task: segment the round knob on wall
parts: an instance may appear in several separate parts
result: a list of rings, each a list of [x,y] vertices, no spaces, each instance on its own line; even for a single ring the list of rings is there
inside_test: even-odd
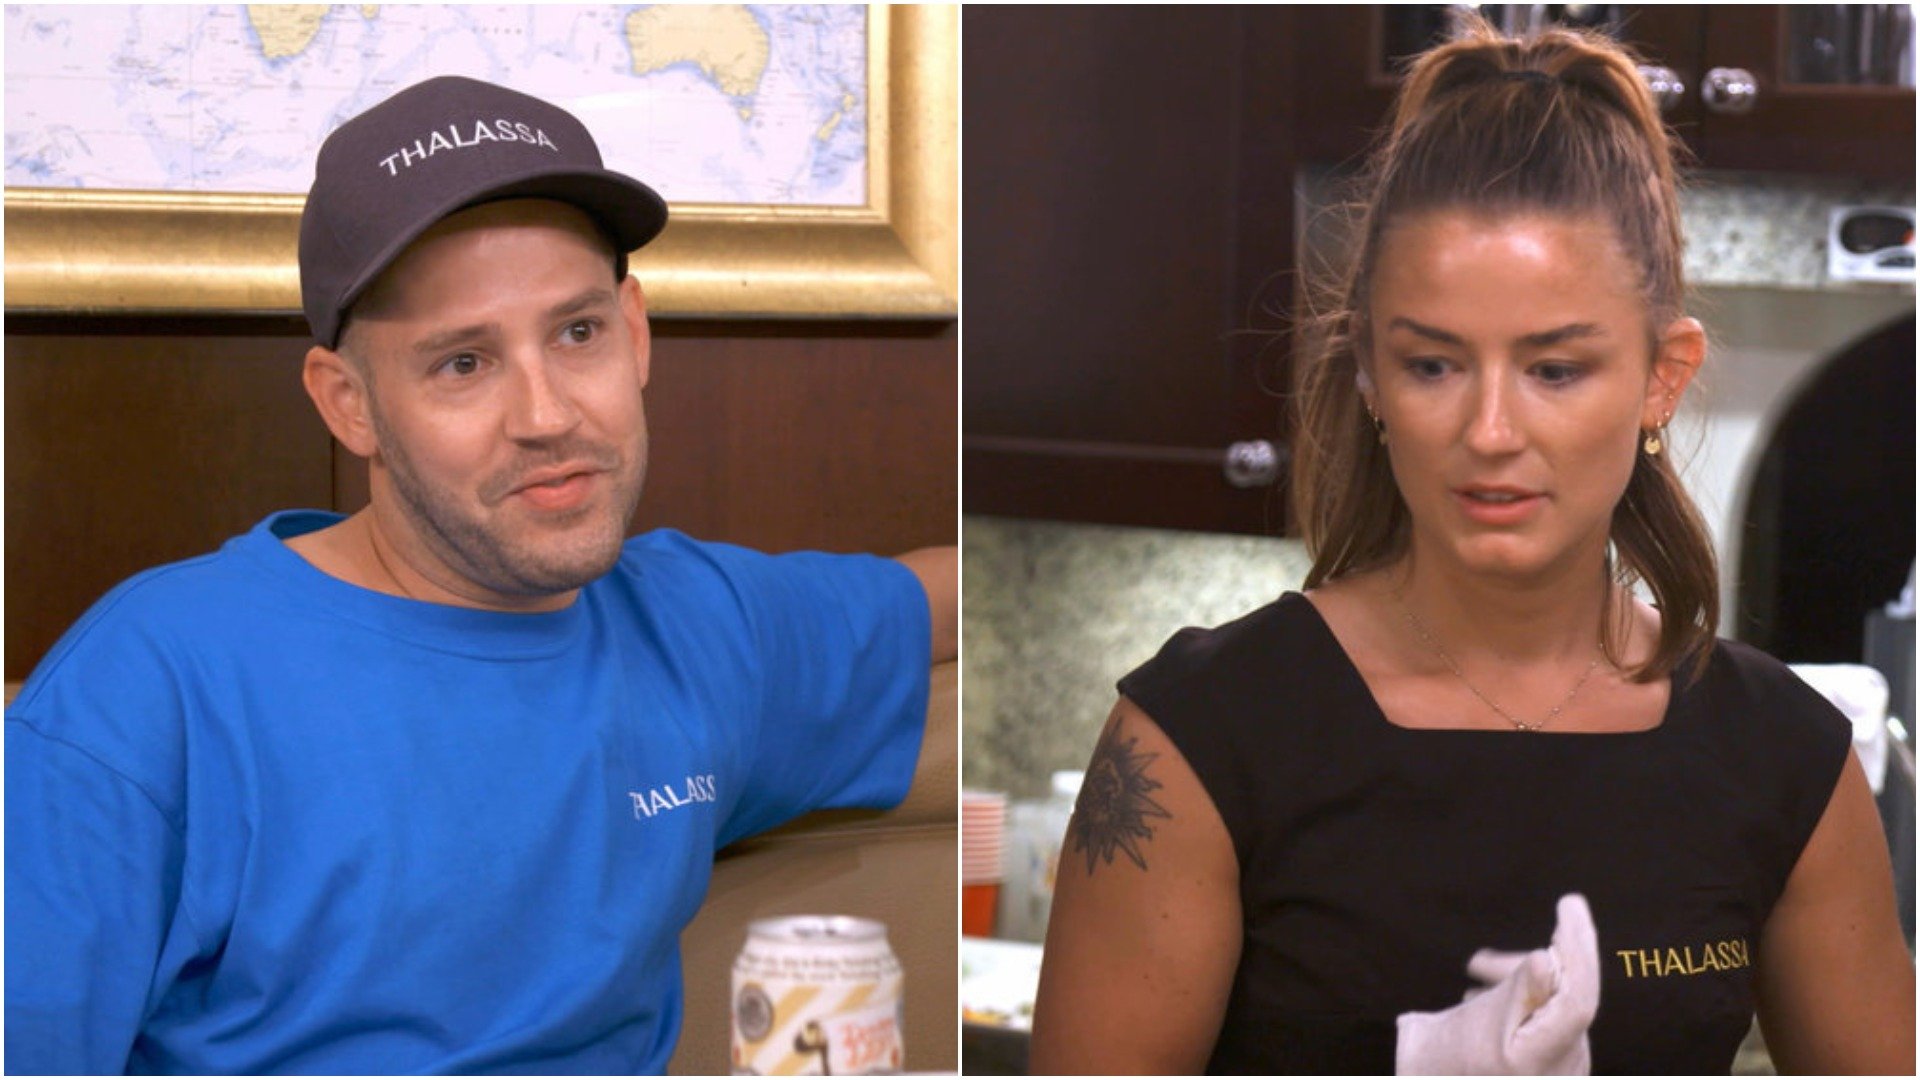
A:
[[[1268,440],[1252,440],[1232,443],[1227,449],[1223,469],[1225,478],[1230,485],[1237,488],[1248,488],[1270,485],[1279,478],[1283,457],[1281,450]]]
[[[1666,114],[1676,107],[1684,95],[1685,85],[1679,74],[1670,68],[1657,65],[1640,65],[1638,69],[1643,79],[1647,84],[1660,112]]]
[[[1706,74],[1701,85],[1702,100],[1711,111],[1725,115],[1739,115],[1750,111],[1757,101],[1759,89],[1754,76],[1743,68],[1712,68]]]

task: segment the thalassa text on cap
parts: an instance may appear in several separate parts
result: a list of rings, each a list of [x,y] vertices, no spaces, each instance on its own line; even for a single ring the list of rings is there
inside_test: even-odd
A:
[[[416,138],[410,146],[404,146],[378,162],[392,176],[397,176],[399,171],[440,151],[470,148],[485,142],[522,142],[545,147],[557,153],[558,149],[543,130],[524,123],[497,118],[490,127],[485,121],[475,121],[470,136],[463,136],[460,124],[448,124],[444,131],[436,129],[423,139]]]

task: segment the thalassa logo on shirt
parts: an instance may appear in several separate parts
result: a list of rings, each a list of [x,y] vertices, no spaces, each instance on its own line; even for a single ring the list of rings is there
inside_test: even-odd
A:
[[[627,793],[632,801],[634,817],[643,820],[690,804],[716,801],[716,782],[713,773],[686,777],[684,783],[678,790],[671,784],[654,787],[644,791],[631,791]]]
[[[1721,941],[1702,942],[1697,949],[1691,944],[1678,947],[1659,947],[1643,949],[1616,949],[1615,954],[1622,961],[1627,978],[1662,978],[1741,969],[1751,967],[1749,944],[1745,938],[1734,938]]]

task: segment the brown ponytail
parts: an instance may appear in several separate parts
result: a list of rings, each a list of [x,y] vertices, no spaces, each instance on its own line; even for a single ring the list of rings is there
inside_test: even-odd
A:
[[[1582,31],[1550,29],[1520,41],[1504,36],[1475,15],[1466,17],[1456,38],[1420,56],[1406,73],[1388,130],[1359,181],[1352,262],[1343,275],[1319,285],[1319,312],[1309,327],[1300,378],[1293,469],[1294,508],[1313,561],[1305,587],[1393,562],[1410,543],[1409,514],[1355,387],[1359,356],[1367,348],[1369,290],[1383,235],[1394,222],[1419,212],[1462,207],[1494,214],[1540,210],[1616,222],[1624,252],[1640,274],[1651,350],[1657,330],[1681,315],[1684,289],[1675,150],[1633,56],[1609,39]],[[1612,518],[1611,539],[1619,582],[1645,581],[1662,613],[1661,637],[1652,657],[1633,674],[1639,682],[1664,677],[1691,656],[1703,664],[1718,624],[1718,578],[1711,538],[1668,457],[1637,454],[1630,482]],[[1603,641],[1609,660],[1620,662],[1612,632]],[[1605,626],[1614,627],[1611,590]]]

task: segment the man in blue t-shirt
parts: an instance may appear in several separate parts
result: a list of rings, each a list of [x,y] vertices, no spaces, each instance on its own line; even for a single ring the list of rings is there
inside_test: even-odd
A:
[[[817,807],[891,805],[904,796],[919,749],[930,662],[954,654],[955,577],[951,548],[900,557],[765,555],[664,531],[624,538],[645,477],[646,303],[624,260],[665,226],[666,206],[646,185],[607,169],[584,126],[547,102],[473,80],[443,77],[412,87],[343,126],[322,145],[300,232],[302,302],[315,336],[303,382],[336,439],[369,462],[371,505],[351,517],[306,510],[275,514],[213,554],[139,574],[104,597],[50,652],[6,713],[6,1064],[10,1072],[660,1072],[681,1020],[678,934],[700,905],[716,848]]]

